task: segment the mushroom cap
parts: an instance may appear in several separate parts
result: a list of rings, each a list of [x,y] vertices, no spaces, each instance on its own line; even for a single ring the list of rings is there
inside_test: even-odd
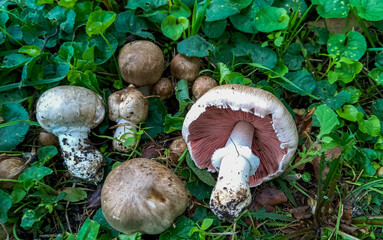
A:
[[[158,234],[166,230],[172,224],[176,217],[182,214],[185,210],[188,204],[188,194],[181,180],[169,169],[165,166],[153,160],[142,158],[136,158],[124,162],[119,165],[110,172],[106,179],[102,189],[101,198],[102,209],[105,217],[110,225],[117,230],[127,234],[138,232],[146,234]]]
[[[43,93],[37,102],[36,111],[36,117],[41,126],[46,130],[55,134],[62,132],[66,132],[71,129],[76,129],[76,130],[89,132],[89,129],[93,128],[100,124],[103,120],[105,115],[105,109],[102,101],[102,97],[94,92],[86,88],[78,86],[59,86],[50,89]]]
[[[188,57],[178,53],[172,60],[170,64],[170,69],[172,76],[176,78],[177,79],[185,79],[190,82],[192,82],[198,77],[200,69],[200,59],[197,57]]]
[[[169,78],[162,77],[153,87],[152,92],[155,95],[159,95],[160,100],[164,100],[169,98],[173,95],[174,91],[174,88],[172,82]]]
[[[249,178],[249,186],[256,186],[264,182],[272,179],[278,176],[285,170],[294,154],[298,143],[298,136],[295,123],[291,115],[281,101],[271,93],[258,88],[234,84],[229,84],[216,87],[210,90],[199,99],[193,105],[187,114],[183,125],[182,134],[188,146],[189,151],[193,160],[199,168],[208,168],[212,173],[216,171],[211,162],[211,157],[215,150],[224,147],[236,123],[241,120],[250,122],[255,127],[252,144],[252,153],[260,158],[260,164],[256,173]]]
[[[109,113],[109,118],[113,121],[117,122],[119,119],[123,119],[127,120],[136,124],[143,121],[147,118],[149,105],[148,101],[140,90],[131,85],[124,89],[117,91],[110,95],[108,99]]]
[[[124,45],[119,54],[118,59],[118,63],[122,77],[126,82],[139,86],[151,85],[157,82],[160,78],[163,72],[165,62],[162,50],[155,44],[149,41],[139,40]]]
[[[192,88],[192,93],[195,98],[198,99],[209,90],[219,85],[218,84],[213,78],[212,78],[208,76],[199,76],[194,82]]]
[[[0,154],[0,179],[12,179],[16,180],[28,166],[26,165],[24,160],[16,157],[10,157],[6,154],[2,154],[1,156]],[[3,181],[5,182],[0,182],[0,188],[5,189],[10,189],[14,186],[15,182],[11,182]]]

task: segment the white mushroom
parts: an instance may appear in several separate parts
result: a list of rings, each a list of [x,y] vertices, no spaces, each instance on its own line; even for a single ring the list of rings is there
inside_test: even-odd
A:
[[[36,116],[39,123],[45,130],[58,136],[65,164],[72,175],[81,179],[93,182],[98,182],[102,180],[103,176],[103,170],[102,166],[104,161],[103,155],[92,145],[88,139],[88,135],[91,129],[100,124],[104,118],[105,114],[105,110],[101,96],[88,89],[77,86],[59,86],[44,92],[37,102],[36,111]]]
[[[233,221],[251,201],[250,187],[259,185],[263,182],[279,176],[287,166],[297,147],[298,137],[295,123],[291,115],[279,99],[269,92],[256,88],[234,84],[230,84],[213,88],[199,98],[186,115],[182,132],[192,158],[198,167],[207,168],[211,171],[219,171],[217,182],[210,199],[210,206],[212,210],[219,218]]]
[[[113,121],[117,122],[117,125],[122,125],[117,127],[114,134],[114,138],[118,139],[119,141],[113,140],[113,146],[115,150],[122,152],[127,152],[137,143],[135,142],[130,145],[124,145],[124,142],[129,138],[134,138],[137,131],[135,126],[140,122],[144,121],[147,117],[148,113],[148,101],[142,93],[132,85],[124,89],[117,91],[110,95],[108,99],[109,111],[109,118]]]

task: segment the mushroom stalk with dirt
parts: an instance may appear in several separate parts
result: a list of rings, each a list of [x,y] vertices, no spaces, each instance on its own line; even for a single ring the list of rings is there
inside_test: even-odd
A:
[[[233,221],[251,201],[250,188],[272,179],[282,174],[296,150],[298,139],[297,130],[293,118],[281,101],[272,94],[261,89],[235,84],[228,84],[211,89],[195,102],[186,115],[182,131],[183,136],[187,144],[191,157],[199,168],[207,168],[212,172],[219,172],[217,182],[210,199],[210,206],[212,210],[219,218]]]
[[[97,126],[103,121],[105,114],[105,110],[101,96],[88,89],[77,86],[59,86],[44,92],[37,102],[36,111],[36,119],[45,130],[58,136],[59,141],[62,151],[62,155],[69,172],[74,176],[84,180],[96,183],[101,181],[103,177],[103,163],[104,161],[103,154],[94,147],[87,138],[91,129]]]
[[[147,117],[148,113],[148,101],[142,93],[141,91],[136,88],[132,85],[126,88],[119,91],[115,92],[109,96],[108,100],[109,110],[109,118],[113,121],[117,122],[117,127],[114,134],[113,146],[117,151],[123,152],[127,152],[136,144],[136,140],[132,145],[124,145],[124,142],[129,138],[135,138],[135,133],[137,132],[136,125],[140,122],[144,121]]]

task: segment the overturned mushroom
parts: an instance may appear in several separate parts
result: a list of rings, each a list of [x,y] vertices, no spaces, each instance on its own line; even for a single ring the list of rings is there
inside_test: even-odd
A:
[[[102,166],[104,161],[103,155],[92,145],[88,139],[88,135],[91,129],[99,125],[105,117],[105,110],[101,96],[88,89],[77,86],[58,86],[47,91],[42,94],[37,103],[36,110],[36,119],[45,130],[58,136],[65,164],[72,175],[81,179],[93,182],[98,182],[102,180],[104,171]]]
[[[193,82],[198,76],[200,69],[200,59],[197,57],[188,57],[178,53],[172,60],[170,64],[170,69],[172,76],[176,78],[177,79],[185,79],[190,82]]]
[[[274,178],[280,175],[288,165],[296,149],[298,140],[296,127],[292,116],[280,101],[275,96],[268,92],[257,88],[234,84],[230,84],[213,88],[196,101],[186,116],[182,131],[183,136],[187,144],[192,158],[199,168],[208,168],[211,172],[219,171],[217,183],[211,195],[210,204],[211,209],[219,218],[233,221],[250,202],[251,196],[249,187],[256,186],[263,182]]]
[[[142,158],[137,158],[123,162],[110,172],[106,179],[102,190],[101,197],[102,210],[106,219],[113,228],[126,234],[138,232],[146,234],[158,234],[166,230],[172,224],[176,217],[182,214],[186,209],[188,202],[188,194],[183,184],[173,172],[163,165],[153,160]]]
[[[16,180],[27,167],[28,169],[28,167],[23,159],[15,157],[11,157],[5,154],[1,154],[0,157],[0,179],[9,179]],[[15,182],[7,181],[0,181],[0,188],[6,189],[10,189],[14,186]]]
[[[142,40],[138,40],[127,44],[122,48],[119,54],[118,59],[118,63],[121,73],[123,79],[127,82],[133,84],[137,86],[142,86],[151,85],[155,83],[160,79],[164,69],[165,60],[164,59],[163,53],[159,47],[155,44],[149,41]]]
[[[109,110],[109,116],[110,120],[117,122],[117,125],[122,125],[117,127],[114,134],[114,138],[119,139],[119,141],[113,140],[113,147],[118,151],[123,152],[127,152],[132,148],[129,148],[133,146],[137,143],[135,142],[131,145],[124,145],[125,140],[132,137],[134,138],[137,131],[135,125],[145,120],[148,114],[148,101],[141,92],[132,85],[122,90],[115,92],[109,96],[108,100]]]

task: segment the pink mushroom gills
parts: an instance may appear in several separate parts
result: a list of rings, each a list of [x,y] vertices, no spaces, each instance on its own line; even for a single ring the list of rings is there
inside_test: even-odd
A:
[[[281,101],[269,92],[256,88],[234,84],[230,84],[213,88],[196,101],[187,114],[183,125],[182,134],[187,144],[192,158],[199,168],[207,168],[212,172],[219,171],[217,182],[210,199],[210,206],[212,210],[219,218],[233,221],[251,201],[251,195],[249,187],[253,187],[279,176],[288,165],[297,148],[298,136],[296,126],[292,117]]]

